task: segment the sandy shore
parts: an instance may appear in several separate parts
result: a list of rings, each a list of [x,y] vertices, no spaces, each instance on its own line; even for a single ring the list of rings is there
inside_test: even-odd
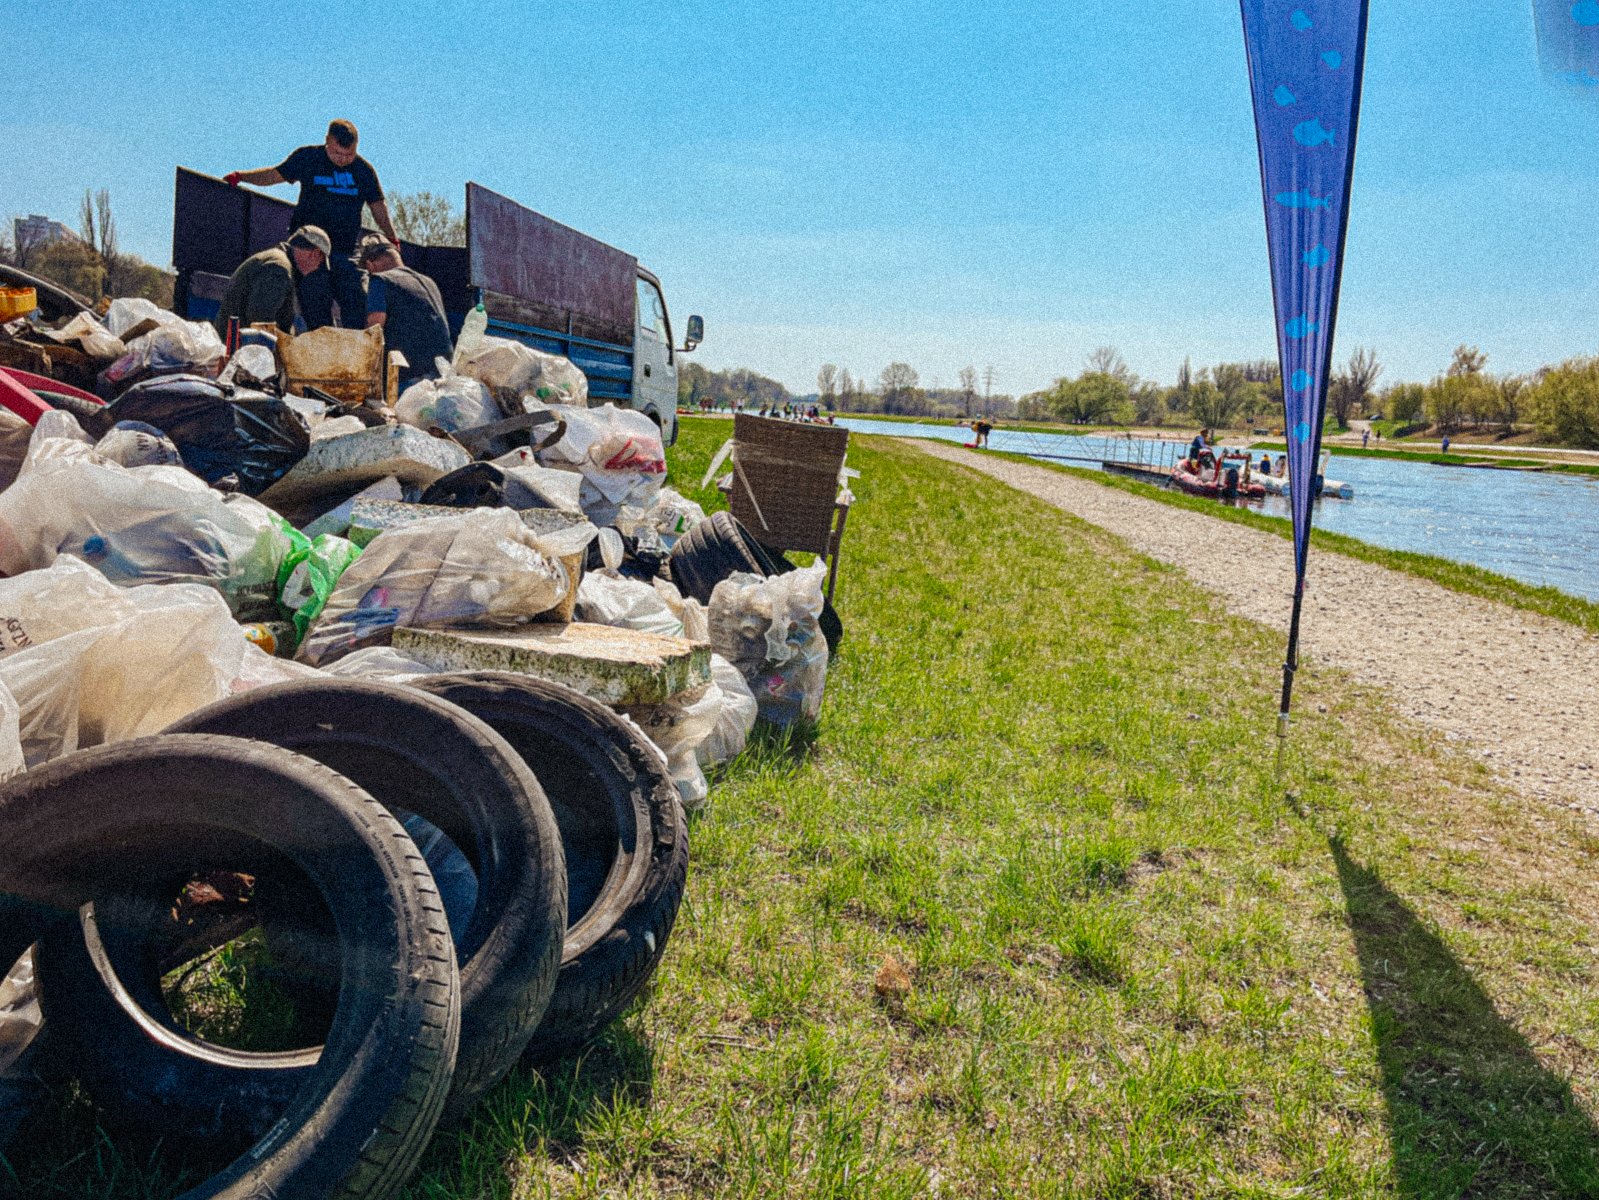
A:
[[[1388,691],[1395,710],[1464,743],[1519,791],[1599,813],[1599,638],[1569,624],[1447,589],[1402,572],[1332,553],[1312,552],[1301,634],[1302,653]],[[982,471],[1119,536],[1141,552],[1181,568],[1203,587],[1248,565],[1251,588],[1214,589],[1231,611],[1286,633],[1292,586],[1292,556],[1284,539],[1044,469],[973,453],[947,444],[919,442],[926,452]]]

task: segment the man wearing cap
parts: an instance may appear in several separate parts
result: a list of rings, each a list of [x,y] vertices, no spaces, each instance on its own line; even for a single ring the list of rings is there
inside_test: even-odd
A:
[[[399,246],[372,236],[361,246],[357,258],[369,275],[366,325],[383,327],[387,351],[399,351],[408,362],[399,375],[401,386],[439,375],[434,361],[439,357],[449,360],[454,352],[440,292],[431,278],[403,264]]]
[[[361,232],[363,206],[370,206],[377,225],[392,243],[398,241],[376,171],[357,151],[359,133],[353,123],[343,119],[331,121],[323,144],[299,147],[277,166],[227,174],[224,179],[232,185],[246,183],[263,187],[287,182],[301,185],[292,220],[295,226],[314,225],[326,231],[332,247],[327,271],[302,278],[299,291],[301,311],[310,329],[333,324],[332,302],[337,299],[341,326],[361,328],[366,312],[362,274],[351,259]]]
[[[295,230],[286,241],[251,256],[236,269],[223,296],[216,322],[219,333],[226,339],[230,319],[237,319],[241,329],[253,324],[273,322],[285,333],[292,327],[295,307],[295,286],[297,281],[322,270],[331,250],[328,234],[316,226],[304,226]]]

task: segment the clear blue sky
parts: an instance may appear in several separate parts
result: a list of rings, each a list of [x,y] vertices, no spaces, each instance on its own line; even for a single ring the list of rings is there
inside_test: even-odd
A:
[[[1255,144],[1237,5],[1224,0],[1181,4],[1093,0],[1064,5],[909,3],[492,5],[451,3],[93,4],[58,2],[9,7],[3,25],[9,59],[29,65],[30,103],[0,117],[0,215],[41,211],[72,223],[84,187],[110,186],[125,246],[163,264],[169,257],[173,166],[217,172],[277,163],[295,145],[317,141],[331,116],[352,117],[387,189],[460,192],[471,178],[635,253],[662,277],[676,319],[700,311],[710,331],[698,359],[711,367],[746,365],[808,391],[823,360],[872,378],[893,358],[950,387],[963,364],[996,365],[999,391],[1024,392],[1077,369],[1095,345],[1116,344],[1139,374],[1170,381],[1185,354],[1199,363],[1275,355]],[[1357,345],[1375,346],[1391,380],[1430,377],[1462,340],[1481,345],[1493,370],[1520,370],[1599,348],[1595,298],[1599,287],[1599,105],[1556,93],[1538,81],[1530,5],[1378,0],[1372,5],[1366,90],[1339,330],[1340,360]]]

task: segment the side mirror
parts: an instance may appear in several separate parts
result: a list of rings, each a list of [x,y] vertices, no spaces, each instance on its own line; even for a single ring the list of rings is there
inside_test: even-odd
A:
[[[704,322],[702,316],[696,314],[688,316],[685,343],[680,351],[685,353],[694,350],[704,339]]]

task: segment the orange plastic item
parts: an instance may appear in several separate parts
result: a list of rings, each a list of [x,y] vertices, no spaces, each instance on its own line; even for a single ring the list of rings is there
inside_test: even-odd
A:
[[[35,289],[30,287],[22,288],[0,288],[0,321],[9,321],[32,311],[38,307]]]

